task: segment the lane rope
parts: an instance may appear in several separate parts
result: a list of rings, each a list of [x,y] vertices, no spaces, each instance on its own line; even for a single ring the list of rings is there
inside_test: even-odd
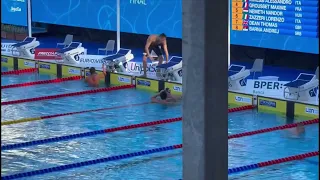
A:
[[[102,111],[118,109],[130,107],[139,106],[150,104],[152,103],[150,102],[143,102],[145,103],[140,103],[127,105],[110,107],[96,109],[80,111],[65,113],[50,115],[43,116],[30,118],[26,118],[15,120],[10,120],[2,122],[1,121],[1,126],[16,124],[27,122],[37,121],[44,120],[48,119],[53,118],[64,116],[79,114],[91,112],[95,112]]]
[[[1,75],[17,75],[27,73],[31,73],[36,72],[39,70],[36,68],[29,68],[27,69],[13,70],[11,71],[1,72]]]
[[[49,96],[45,96],[33,98],[24,99],[9,101],[5,102],[1,102],[1,105],[6,105],[23,103],[28,102],[39,101],[44,100],[55,99],[64,97],[77,96],[87,94],[91,94],[110,91],[123,89],[134,88],[134,85],[121,85],[123,86],[118,86],[112,87],[102,88],[90,90],[83,91],[70,93],[54,95]]]
[[[141,156],[168,151],[173,150],[180,149],[182,148],[182,144],[178,144],[180,145],[175,145],[157,148],[142,151],[125,154],[106,157],[93,160],[91,160],[75,163],[64,165],[48,168],[21,173],[13,174],[14,175],[2,176],[1,179],[4,180],[16,179],[18,178],[29,177],[37,175],[47,174],[48,173],[61,171],[69,169],[77,168],[96,164],[125,159]]]
[[[13,88],[22,87],[37,85],[46,84],[54,83],[58,83],[68,81],[79,80],[83,78],[80,76],[70,76],[72,77],[61,78],[46,80],[30,82],[22,83],[18,84],[14,84],[2,86],[1,85],[1,89]]]
[[[112,128],[106,129],[87,132],[68,135],[44,139],[25,142],[14,144],[5,145],[1,146],[1,150],[9,150],[21,148],[31,146],[39,145],[56,142],[65,141],[73,139],[81,138],[85,137],[94,136],[100,134],[109,133],[118,131],[134,129],[139,128],[152,126],[157,125],[182,121],[182,117],[177,117],[179,118],[173,118],[161,120],[142,123]],[[242,133],[232,135],[228,136],[228,139],[238,138],[246,136],[248,136],[265,133],[280,130],[296,127],[300,122],[298,123],[292,124],[270,128],[268,128]],[[302,122],[306,125],[310,125],[312,124],[319,123],[319,119],[315,119]]]
[[[291,156],[283,158],[267,161],[253,164],[237,167],[228,169],[228,173],[229,175],[232,174],[245,171],[252,170],[259,168],[265,167],[282,163],[284,163],[292,161],[301,160],[303,159],[312,157],[317,156],[319,155],[319,151],[313,151],[315,152],[310,152],[302,154]]]
[[[305,125],[309,125],[319,123],[319,119],[317,118],[318,119],[314,119],[300,122],[279,126],[268,128],[258,130],[247,132],[236,134],[228,136],[228,139],[238,138],[248,136],[264,133],[269,132],[280,130],[289,129],[295,127],[297,127],[298,124],[303,123]]]
[[[92,112],[95,112],[107,110],[116,109],[128,107],[138,106],[142,105],[151,104],[151,102],[147,102],[143,103],[135,104],[121,106],[113,107],[101,108],[97,109],[80,111],[74,112],[57,114],[38,117],[28,118],[24,118],[16,120],[9,120],[2,122],[1,121],[1,126],[16,124],[27,122],[38,121],[47,119],[52,118],[77,114]],[[228,109],[228,111],[229,113],[247,110],[253,109],[255,107],[251,105],[248,106],[244,106],[233,108]]]
[[[63,141],[65,141],[73,139],[86,137],[93,136],[106,133],[110,133],[118,131],[127,130],[145,127],[176,122],[180,121],[183,119],[180,117],[176,118],[173,118],[155,121],[147,122],[136,124],[129,125],[111,128],[100,130],[92,131],[81,133],[74,134],[56,137],[45,139],[38,140],[20,143],[8,145],[1,146],[1,150],[9,150],[26,147],[31,146],[39,145],[56,142]]]

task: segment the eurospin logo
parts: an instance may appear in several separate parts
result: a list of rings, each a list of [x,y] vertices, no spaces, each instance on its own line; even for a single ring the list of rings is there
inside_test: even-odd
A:
[[[259,101],[259,105],[264,106],[276,108],[276,102],[275,101],[261,100]]]
[[[50,70],[50,65],[46,64],[40,64],[39,68],[46,69]]]
[[[85,58],[79,57],[81,56],[77,54],[77,55],[74,56],[74,58],[75,60],[80,62],[83,63],[94,63],[92,64],[98,63],[100,64],[105,63],[106,60],[105,60],[101,58]]]
[[[173,90],[177,92],[182,92],[182,86],[173,86]]]
[[[118,76],[118,81],[120,82],[127,83],[131,83],[131,79],[126,77],[120,76]]]
[[[137,85],[146,86],[150,87],[151,86],[151,82],[146,80],[137,80]]]
[[[236,102],[240,102],[250,104],[252,103],[252,99],[247,97],[237,96],[235,96],[235,100]]]
[[[310,114],[318,115],[319,114],[319,110],[315,108],[310,107],[306,107],[305,109],[305,113]]]
[[[70,68],[68,68],[68,73],[71,74],[79,75],[80,73],[80,69]]]

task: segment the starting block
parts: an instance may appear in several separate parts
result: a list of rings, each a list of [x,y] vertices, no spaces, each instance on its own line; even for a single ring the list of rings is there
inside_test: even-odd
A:
[[[116,72],[114,73],[121,72],[125,72],[127,71],[126,68],[127,63],[133,59],[134,57],[130,49],[125,49],[121,48],[116,54],[108,56],[104,58],[103,59],[104,63],[106,66],[106,71],[109,72]]]
[[[23,41],[12,45],[12,49],[11,50],[13,56],[14,54],[14,49],[16,49],[19,55],[20,56],[29,58],[33,58],[34,54],[34,49],[41,44],[40,43],[40,42],[35,39],[37,38],[33,37],[26,37]]]
[[[242,87],[246,85],[245,79],[250,75],[250,70],[245,68],[245,66],[235,65],[230,65],[228,71],[228,78],[229,90],[240,90],[241,88]]]
[[[314,74],[312,74],[300,73],[298,77],[294,80],[288,83],[283,85],[284,87],[284,98],[286,99],[295,100],[306,101],[310,100],[310,98],[316,97],[319,85],[319,81],[317,76]]]
[[[63,59],[64,61],[62,62],[69,64],[77,64],[79,63],[76,58],[80,55],[85,53],[85,49],[86,48],[82,47],[82,43],[78,42],[72,42],[70,45],[64,48],[57,51],[57,53],[59,53]]]
[[[162,80],[182,83],[182,57],[174,56],[172,56],[168,62],[169,63],[158,65],[156,66],[157,70],[156,74],[159,79]]]

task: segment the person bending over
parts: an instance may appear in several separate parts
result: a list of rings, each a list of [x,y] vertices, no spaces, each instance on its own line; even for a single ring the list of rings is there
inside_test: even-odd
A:
[[[90,68],[90,75],[87,77],[86,77],[85,81],[89,86],[98,87],[99,85],[100,80],[105,78],[106,74],[106,70],[104,66],[104,64],[102,64],[103,73],[99,75],[96,71],[97,70],[93,67]]]
[[[152,61],[156,60],[151,56],[151,51],[154,51],[158,57],[158,61],[159,61],[158,65],[162,64],[163,60],[163,56],[162,49],[164,50],[167,64],[169,56],[168,51],[166,37],[167,36],[163,33],[159,35],[150,35],[148,38],[144,48],[143,63],[143,69],[144,73],[143,76],[146,77],[147,60],[148,58]]]
[[[151,102],[155,103],[166,104],[171,104],[175,103],[180,99],[182,98],[177,97],[173,97],[171,94],[171,92],[169,88],[164,89],[166,90],[162,90],[157,94],[151,97]]]

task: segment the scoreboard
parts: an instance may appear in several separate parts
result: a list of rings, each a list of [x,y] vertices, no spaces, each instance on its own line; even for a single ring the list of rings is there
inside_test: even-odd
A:
[[[231,10],[231,14],[230,19],[231,23],[231,44],[251,46],[276,49],[294,51],[317,54],[319,53],[319,25],[318,0],[231,0],[230,6]]]

